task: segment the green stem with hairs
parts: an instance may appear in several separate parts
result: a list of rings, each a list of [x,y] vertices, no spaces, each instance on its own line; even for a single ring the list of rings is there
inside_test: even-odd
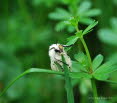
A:
[[[93,73],[92,66],[92,62],[90,54],[88,48],[84,39],[82,35],[82,37],[80,39],[84,47],[86,54],[88,58],[89,64],[90,64],[89,73]],[[94,103],[98,103],[98,99],[95,99],[98,97],[97,90],[96,86],[95,81],[94,79],[91,79],[91,81],[93,92],[94,99]],[[77,32],[79,32],[78,26],[76,29]]]
[[[85,41],[83,37],[81,38],[80,39],[84,47],[86,54],[87,55],[90,66],[89,71],[92,72],[92,62],[90,54],[87,46]]]
[[[92,72],[92,62],[90,54],[88,48],[84,39],[83,37],[83,35],[80,39],[84,47],[86,54],[87,55],[90,66],[89,71]],[[76,27],[75,27],[77,32],[79,32],[79,29],[77,25]]]
[[[92,67],[92,63],[90,54],[87,46],[84,39],[83,38],[83,37],[80,39],[85,49],[87,57],[88,57],[88,59],[90,66],[89,73],[92,73],[93,72]],[[95,81],[94,79],[91,79],[91,81],[93,92],[94,99],[94,103],[98,103],[98,98],[97,100],[98,95],[97,94],[97,90],[96,86]]]

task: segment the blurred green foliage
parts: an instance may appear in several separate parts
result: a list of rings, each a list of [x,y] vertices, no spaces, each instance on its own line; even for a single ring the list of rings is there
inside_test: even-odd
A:
[[[102,54],[105,56],[105,60],[112,60],[117,63],[117,11],[116,13],[117,7],[117,0],[94,0],[96,1],[90,0],[13,0],[8,2],[4,1],[1,1],[0,6],[0,92],[8,85],[11,80],[24,71],[28,69],[33,67],[50,68],[50,63],[48,55],[48,47],[52,44],[58,42],[64,44],[68,43],[66,38],[70,37],[75,39],[68,44],[75,43],[76,38],[71,35],[74,31],[74,28],[64,23],[69,17],[74,16],[79,16],[80,27],[82,31],[88,24],[92,23],[95,19],[99,21],[99,26],[92,31],[90,37],[85,38],[88,43],[91,54],[93,58],[98,54]],[[63,80],[59,76],[39,74],[35,73],[36,74],[30,74],[24,77],[19,80],[8,90],[4,96],[0,98],[0,103],[66,103],[66,96],[64,88],[64,84]],[[76,103],[78,102],[83,103],[87,103],[85,102],[90,103],[92,101],[88,97],[92,95],[91,92],[91,88],[90,81],[82,79],[73,81],[75,98]],[[100,103],[104,102],[105,103],[117,103],[117,96],[116,92],[117,90],[117,86],[108,83],[102,82],[97,82],[97,86],[100,97],[107,97],[107,99],[100,99]],[[73,57],[75,53],[80,66],[86,61],[83,59],[87,57],[79,51],[79,54],[76,54],[79,47],[75,44],[76,48],[71,50],[69,53],[73,61],[74,59]],[[110,76],[113,80],[117,81],[117,71]],[[97,57],[97,59],[101,59],[104,57]],[[82,55],[82,58],[78,58],[79,55]],[[87,63],[86,67],[89,65]],[[111,97],[111,99],[108,98]],[[95,57],[94,62],[95,62]]]

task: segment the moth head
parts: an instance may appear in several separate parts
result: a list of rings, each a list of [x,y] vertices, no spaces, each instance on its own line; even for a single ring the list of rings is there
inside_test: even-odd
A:
[[[49,51],[54,51],[55,53],[59,53],[60,54],[64,52],[64,47],[69,47],[73,46],[73,44],[71,45],[67,45],[57,44],[53,44],[49,47]]]
[[[58,45],[60,52],[63,52],[63,48],[64,49],[62,45],[60,44]]]
[[[64,48],[63,47],[61,44],[54,44],[50,46],[49,51],[54,50],[56,54],[57,53],[62,53]]]

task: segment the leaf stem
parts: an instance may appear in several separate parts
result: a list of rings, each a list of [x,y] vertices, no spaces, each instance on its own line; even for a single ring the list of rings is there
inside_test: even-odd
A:
[[[65,80],[65,86],[67,94],[67,97],[68,103],[74,103],[74,97],[72,88],[71,79],[69,75],[69,71],[67,66],[64,64],[63,65],[64,72]],[[65,61],[64,57],[62,55],[62,61]]]
[[[89,50],[83,37],[83,35],[80,39],[84,47],[86,54],[88,58],[89,64],[90,64],[89,73],[93,73],[92,66],[92,62],[91,57],[89,51]],[[95,98],[98,97],[97,90],[94,78],[90,80],[92,81],[91,82],[93,91],[94,99],[94,103],[98,103],[98,99]],[[76,29],[77,32],[80,32],[78,30],[80,29]]]
[[[27,74],[32,73],[36,72],[34,73],[38,72],[41,73],[45,73],[54,74],[63,75],[63,72],[59,72],[45,69],[32,68],[30,69],[29,69],[25,71],[21,74],[19,75],[12,81],[10,83],[0,94],[0,97],[13,85],[16,81]]]
[[[96,85],[95,83],[95,80],[93,79],[91,79],[92,86],[94,99],[94,103],[98,103],[98,99],[97,96],[98,98]]]
[[[18,76],[11,82],[10,83],[2,92],[0,95],[0,97],[7,91],[9,87],[10,87],[19,79],[23,76],[29,72],[27,71],[24,72]]]
[[[81,38],[80,39],[83,45],[86,52],[86,56],[87,55],[90,66],[89,70],[91,74],[92,72],[92,62],[90,54],[87,46],[85,41],[83,37]]]
[[[92,63],[90,54],[87,46],[84,39],[82,38],[84,37],[80,38],[81,41],[85,49],[88,59],[90,65],[89,72],[90,73],[92,73],[93,72],[92,67]],[[95,80],[93,79],[91,79],[91,82],[93,91],[94,99],[94,103],[98,103],[98,99],[95,99],[98,97],[97,92],[96,83],[95,85]]]

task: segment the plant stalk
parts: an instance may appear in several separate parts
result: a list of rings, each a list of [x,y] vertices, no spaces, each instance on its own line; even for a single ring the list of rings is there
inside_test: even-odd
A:
[[[92,86],[94,99],[94,103],[98,103],[98,99],[97,96],[98,98],[96,85],[95,83],[95,80],[93,79],[91,79]]]
[[[92,67],[92,63],[90,54],[87,46],[84,39],[83,38],[83,37],[80,39],[83,45],[86,52],[86,56],[87,55],[90,66],[90,71],[88,72],[92,73],[93,72]],[[94,103],[98,103],[98,98],[97,100],[98,95],[97,94],[97,90],[96,86],[95,81],[94,79],[91,79],[91,81],[93,92],[94,99]]]
[[[69,75],[69,71],[67,65],[63,64],[64,73],[65,79],[65,87],[67,94],[67,99],[68,103],[74,103],[74,98],[72,86],[71,81],[71,79]],[[63,56],[62,57],[62,61],[66,62],[65,61],[65,60]]]
[[[0,97],[13,85],[16,81],[27,74],[31,73],[35,73],[33,72],[37,73],[35,72],[40,73],[48,73],[53,74],[64,75],[63,72],[52,71],[50,70],[42,69],[36,68],[32,68],[30,69],[29,69],[25,71],[19,75],[12,81],[10,83],[0,94]]]
[[[86,52],[86,56],[87,55],[90,66],[89,70],[92,74],[92,62],[90,54],[87,46],[83,37],[81,38],[80,39],[83,45]]]
[[[90,71],[88,72],[92,73],[93,72],[92,67],[92,63],[90,54],[87,46],[84,39],[83,38],[82,36],[81,41],[82,43],[86,52],[86,56],[87,55],[90,66],[90,70],[89,68]],[[91,81],[93,92],[94,99],[94,103],[98,103],[98,98],[97,100],[98,95],[97,94],[97,90],[96,86],[95,81],[94,79],[91,79]]]
[[[88,58],[89,64],[90,64],[89,73],[92,73],[93,72],[92,67],[92,62],[90,54],[87,46],[85,41],[83,37],[80,38],[80,39],[84,47],[86,54]],[[94,79],[91,79],[91,81],[93,92],[94,99],[94,103],[98,103],[98,99],[95,99],[98,97],[97,90],[96,86],[95,81]],[[79,29],[76,29],[77,32],[79,32]]]

